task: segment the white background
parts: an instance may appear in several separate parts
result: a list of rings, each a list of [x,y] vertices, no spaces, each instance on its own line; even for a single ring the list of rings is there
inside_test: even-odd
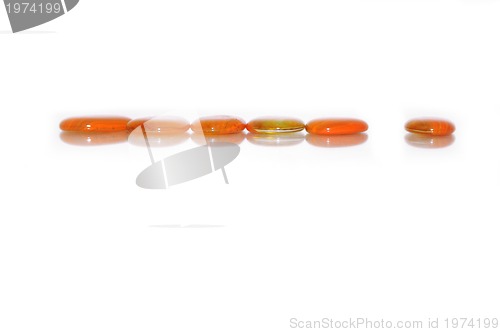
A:
[[[3,127],[1,132],[0,331],[288,331],[290,317],[304,320],[357,318],[396,320],[459,317],[499,317],[499,205],[500,167],[498,129],[500,118],[500,1],[484,0],[352,0],[154,1],[83,1],[65,16],[24,33],[11,34],[6,12],[0,8],[0,110]],[[226,168],[230,184],[225,186],[220,172],[162,191],[146,191],[135,186],[135,176],[150,163],[146,150],[126,143],[99,147],[77,147],[60,142],[58,123],[67,116],[101,114],[136,116],[158,115],[166,112],[175,115],[219,113],[241,115],[247,120],[258,115],[290,115],[309,120],[317,116],[353,116],[369,122],[369,140],[361,146],[333,149],[313,147],[306,142],[290,147],[266,147],[242,142],[240,156]],[[405,143],[403,125],[409,118],[434,115],[452,120],[457,126],[454,145],[444,149],[419,149]],[[170,155],[175,148],[155,150],[156,155]],[[219,226],[192,229],[189,225]]]

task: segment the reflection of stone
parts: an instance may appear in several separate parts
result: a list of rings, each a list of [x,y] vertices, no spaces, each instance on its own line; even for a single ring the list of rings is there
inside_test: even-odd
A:
[[[251,143],[258,145],[269,146],[290,146],[300,144],[304,139],[304,134],[299,132],[293,133],[271,134],[259,134],[251,133],[247,134],[247,140]]]
[[[426,134],[436,136],[444,136],[451,135],[455,130],[454,124],[448,121],[444,120],[428,118],[421,119],[415,119],[410,121],[406,123],[405,128],[409,132],[417,134]]]
[[[365,131],[368,129],[368,125],[364,121],[355,119],[329,118],[319,119],[313,120],[307,123],[306,128],[307,132],[311,134],[320,135],[340,135],[360,133]]]
[[[63,120],[60,124],[60,129],[64,131],[94,132],[103,132],[122,131],[127,129],[127,124],[131,119],[126,117],[118,116],[95,116],[93,117],[78,117],[70,118]]]
[[[153,148],[158,147],[163,147],[172,146],[180,144],[184,142],[189,139],[189,134],[185,132],[181,133],[157,133],[151,132],[146,134],[148,140],[149,146]],[[129,143],[136,146],[147,147],[146,141],[143,133],[140,127],[135,130],[131,132],[128,138]]]
[[[181,133],[185,132],[189,129],[190,125],[188,121],[182,118],[173,116],[161,116],[157,117],[152,117],[135,119],[127,123],[127,129],[131,131],[137,128],[138,130],[142,129],[137,127],[144,126],[144,130],[148,133]]]
[[[306,137],[307,142],[313,146],[334,148],[337,147],[346,147],[358,145],[363,144],[368,138],[367,134],[359,133],[358,134],[344,135],[332,135],[328,136],[322,135],[314,135],[308,134]]]
[[[405,136],[405,139],[408,144],[415,147],[424,148],[444,148],[449,146],[453,144],[454,140],[455,139],[453,135],[445,136],[432,136],[428,135],[414,134],[410,133]]]
[[[191,136],[192,141],[199,145],[213,144],[218,143],[227,143],[240,144],[245,138],[245,134],[240,132],[236,134],[218,135],[206,135],[199,133],[193,133]]]
[[[61,132],[60,139],[67,144],[85,146],[89,146],[104,145],[122,143],[127,141],[128,135],[128,131],[120,131],[118,132]]]
[[[240,118],[232,116],[225,116],[221,115],[217,116],[203,117],[199,119],[192,124],[191,129],[196,133],[200,133],[202,132],[207,135],[220,135],[240,133],[245,129],[246,125],[244,121]]]
[[[301,120],[293,118],[285,117],[263,117],[252,120],[248,123],[246,127],[249,132],[254,133],[261,133],[265,134],[282,133],[298,132],[303,130],[305,126]]]

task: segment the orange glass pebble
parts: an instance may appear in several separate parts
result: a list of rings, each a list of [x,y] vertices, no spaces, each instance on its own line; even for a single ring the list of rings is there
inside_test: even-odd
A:
[[[233,134],[242,132],[246,126],[245,122],[241,119],[237,117],[229,116],[213,116],[209,117],[203,117],[191,125],[191,129],[196,133],[200,133],[202,132],[205,134],[218,135]]]
[[[455,130],[454,124],[448,121],[439,119],[429,118],[425,118],[421,119],[415,119],[410,121],[406,123],[405,128],[408,132],[419,134],[422,134],[438,136],[444,136],[451,135]]]
[[[319,119],[313,120],[307,123],[306,128],[307,132],[311,134],[318,135],[343,135],[360,133],[365,131],[368,129],[368,125],[364,121],[355,119],[322,118],[324,119]]]
[[[249,122],[246,127],[249,132],[254,133],[270,134],[281,133],[285,133],[298,132],[304,130],[305,124],[301,120],[293,118],[283,118],[263,117],[261,118],[255,119]]]
[[[179,117],[169,116],[162,116],[158,117],[152,117],[135,119],[130,121],[127,125],[127,129],[131,131],[144,124],[144,130],[148,133],[170,133],[168,134],[181,133],[186,132],[190,127],[189,123],[184,119]]]
[[[127,123],[132,119],[125,117],[114,116],[112,117],[80,117],[70,118],[63,120],[60,124],[60,129],[64,131],[94,132],[104,132],[121,131],[127,129]]]

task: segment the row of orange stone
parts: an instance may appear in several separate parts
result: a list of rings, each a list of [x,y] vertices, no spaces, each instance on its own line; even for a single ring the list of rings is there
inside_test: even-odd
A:
[[[60,129],[64,131],[91,132],[131,131],[140,127],[144,131],[149,132],[180,133],[190,129],[194,132],[212,135],[236,134],[246,129],[252,133],[273,134],[298,132],[304,129],[310,134],[319,135],[341,135],[361,133],[368,130],[368,123],[358,119],[336,118],[324,118],[312,120],[306,124],[299,119],[288,117],[265,117],[255,119],[247,123],[239,117],[229,116],[219,116],[203,117],[191,124],[184,119],[170,116],[135,119],[116,117],[76,117],[63,120],[60,124]],[[454,124],[446,120],[431,118],[409,120],[405,126],[406,130],[413,133],[437,136],[444,136],[451,135],[455,130]]]

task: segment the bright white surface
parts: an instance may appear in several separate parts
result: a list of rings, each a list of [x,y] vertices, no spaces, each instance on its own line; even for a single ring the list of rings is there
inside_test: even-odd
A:
[[[500,120],[500,2],[479,0],[445,1],[275,1],[106,1],[83,1],[66,16],[23,34],[0,33],[0,109],[2,113],[2,220],[0,224],[0,331],[288,331],[290,319],[353,318],[426,320],[430,317],[489,317],[498,315],[499,187],[498,125]],[[339,149],[320,149],[306,144],[284,148],[262,147],[243,142],[240,156],[226,168],[231,185],[225,185],[220,172],[162,192],[142,190],[135,186],[135,176],[150,163],[146,150],[127,144],[88,148],[67,145],[59,141],[58,121],[67,116],[94,114],[118,114],[133,117],[168,113],[180,115],[194,112],[242,115],[247,121],[258,115],[294,115],[306,120],[325,115],[360,117],[370,124],[369,140],[361,146]],[[421,150],[405,144],[403,125],[409,118],[430,115],[448,118],[457,124],[455,144],[444,150]],[[222,225],[210,228],[173,228],[154,225]],[[7,16],[0,9],[0,30],[9,31]],[[169,155],[171,150],[161,150],[158,155]]]

